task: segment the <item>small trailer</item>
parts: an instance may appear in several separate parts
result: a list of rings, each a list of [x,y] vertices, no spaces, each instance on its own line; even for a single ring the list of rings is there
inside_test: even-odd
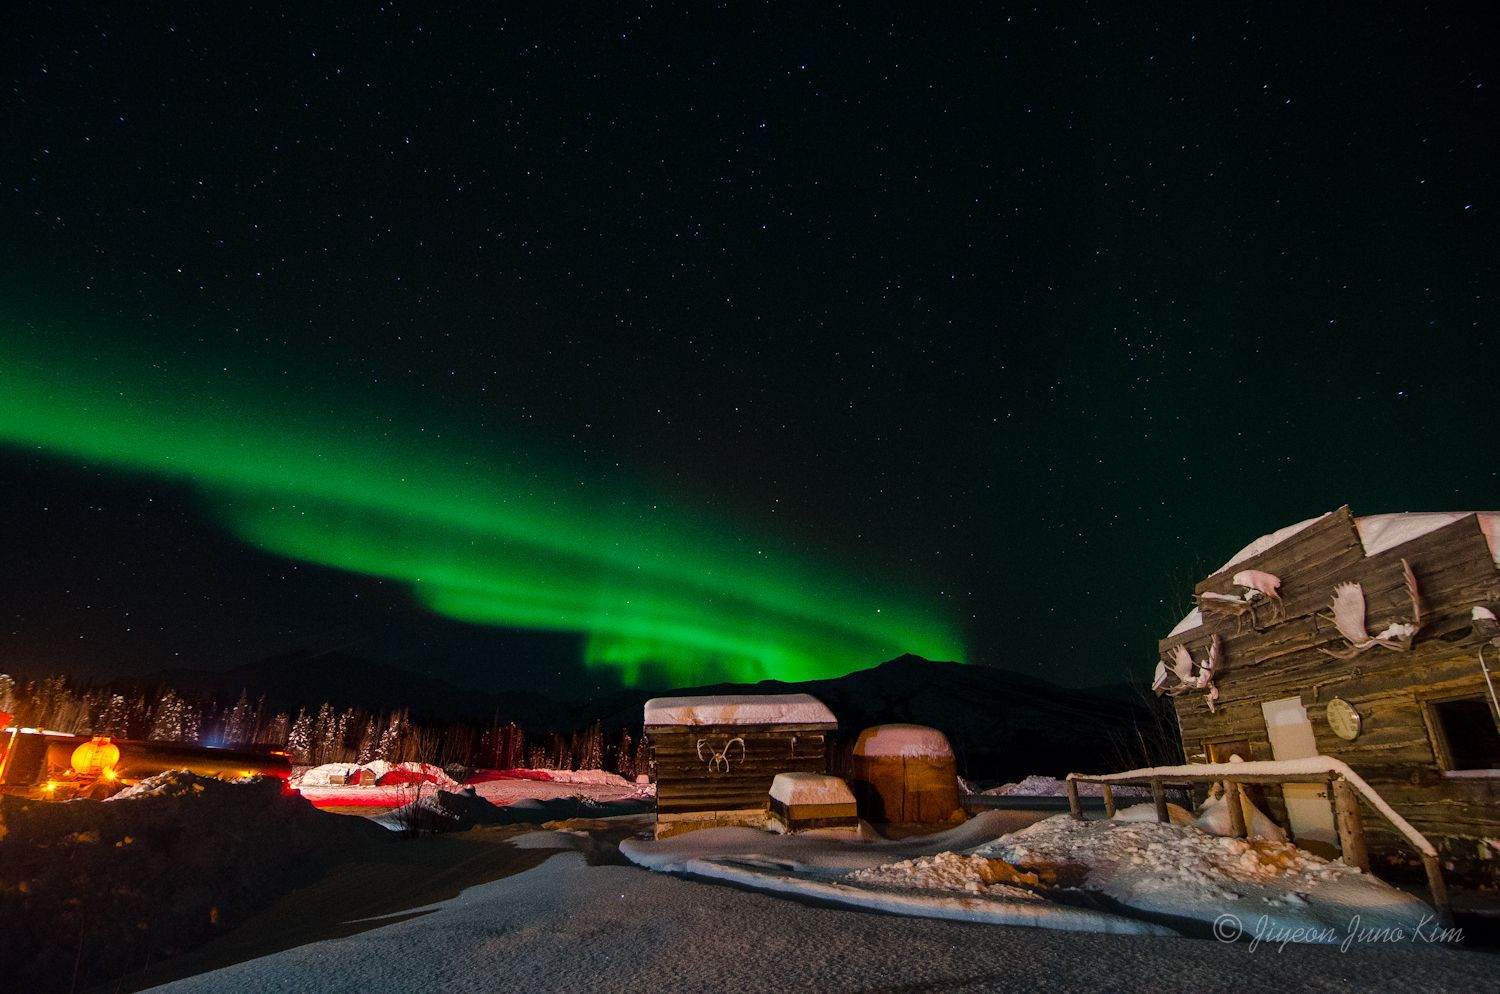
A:
[[[735,825],[765,828],[768,822],[770,789],[778,774],[796,772],[821,774],[826,772],[826,737],[837,729],[836,719],[826,706],[807,694],[656,698],[645,703],[644,731],[653,751],[657,783],[657,839],[701,828]]]

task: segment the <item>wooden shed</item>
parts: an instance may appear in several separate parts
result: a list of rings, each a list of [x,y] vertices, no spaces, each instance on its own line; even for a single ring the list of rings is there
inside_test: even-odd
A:
[[[826,706],[808,694],[657,698],[645,703],[644,731],[653,751],[657,786],[657,839],[695,829],[728,825],[767,826],[770,787],[779,773],[826,773],[826,736],[837,729],[836,719]]]
[[[962,820],[963,814],[958,795],[956,765],[951,747],[941,731],[929,727],[910,724],[888,724],[865,729],[854,746],[852,782],[861,813],[868,821],[892,824],[917,825],[936,825]]]
[[[1452,878],[1469,882],[1500,882],[1500,717],[1492,668],[1500,658],[1500,514],[1457,512],[1394,514],[1355,518],[1346,507],[1259,538],[1195,587],[1197,607],[1160,641],[1155,690],[1172,694],[1188,761],[1223,762],[1235,754],[1247,761],[1332,756],[1348,764],[1400,814],[1437,846]],[[1334,806],[1320,783],[1266,788],[1265,805],[1299,843],[1316,850],[1336,844]],[[1371,858],[1385,869],[1411,861],[1411,851],[1380,817],[1364,819]]]
[[[777,774],[769,792],[769,827],[780,832],[789,833],[811,829],[858,829],[859,822],[855,799],[848,784],[839,777],[815,773],[794,772]]]

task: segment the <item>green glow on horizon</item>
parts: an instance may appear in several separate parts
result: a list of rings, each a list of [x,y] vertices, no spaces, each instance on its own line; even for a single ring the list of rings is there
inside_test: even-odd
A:
[[[392,412],[357,414],[367,401],[348,402],[328,384],[301,390],[267,376],[248,382],[141,363],[116,342],[110,359],[81,358],[87,351],[48,340],[27,349],[0,328],[0,443],[192,484],[202,495],[206,512],[238,538],[276,555],[405,583],[419,602],[442,616],[477,624],[583,634],[587,666],[613,668],[628,685],[647,677],[680,685],[711,680],[808,679],[838,675],[904,652],[961,661],[961,639],[941,610],[910,594],[881,589],[721,523],[675,508],[624,485],[586,484],[540,459],[487,438],[452,439],[402,421]]]

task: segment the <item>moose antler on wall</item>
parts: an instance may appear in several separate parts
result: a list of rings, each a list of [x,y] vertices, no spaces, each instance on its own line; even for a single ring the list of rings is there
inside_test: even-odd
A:
[[[1208,661],[1202,664],[1196,662],[1185,645],[1181,644],[1172,647],[1168,655],[1172,661],[1170,666],[1164,661],[1159,661],[1152,689],[1157,694],[1166,693],[1171,696],[1177,696],[1191,690],[1207,690],[1207,704],[1210,712],[1215,712],[1219,692],[1213,680],[1221,660],[1221,649],[1219,637],[1216,633],[1211,639]]]
[[[1416,579],[1407,560],[1401,559],[1405,582],[1405,587],[1412,607],[1413,621],[1393,623],[1376,635],[1370,635],[1366,628],[1366,602],[1362,586],[1356,582],[1344,582],[1335,586],[1331,601],[1332,621],[1339,634],[1350,643],[1346,650],[1319,649],[1333,658],[1348,659],[1375,646],[1397,651],[1408,651],[1423,621],[1420,597]]]

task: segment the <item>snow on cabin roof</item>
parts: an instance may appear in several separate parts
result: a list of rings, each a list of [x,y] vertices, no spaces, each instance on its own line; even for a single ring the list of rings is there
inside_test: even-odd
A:
[[[1355,523],[1367,556],[1371,556],[1410,541],[1470,515],[1477,514],[1481,530],[1485,537],[1493,560],[1500,566],[1500,512],[1412,512],[1377,515],[1356,518]]]
[[[1203,617],[1200,608],[1194,607],[1168,634],[1168,638],[1201,626],[1203,622]]]
[[[1358,517],[1354,521],[1366,556],[1372,556],[1413,540],[1475,513],[1496,566],[1500,568],[1500,512],[1455,511],[1451,512],[1406,512]],[[1270,549],[1323,518],[1326,514],[1290,525],[1257,539],[1245,547],[1211,575],[1221,574],[1242,562]],[[1201,612],[1195,607],[1168,634],[1168,638],[1200,627],[1204,621]]]
[[[1290,525],[1258,538],[1245,547],[1211,575],[1224,572],[1236,565],[1254,556],[1266,551],[1327,516],[1328,513]]]
[[[907,757],[947,757],[952,755],[952,750],[944,734],[937,729],[913,724],[889,724],[870,728],[862,732],[856,744],[855,753],[862,756]]]
[[[836,724],[835,717],[824,704],[808,694],[786,694],[782,695],[735,695],[655,698],[646,702],[644,725],[649,726],[744,725],[779,724]]]
[[[790,772],[776,774],[769,792],[770,797],[786,805],[854,804],[855,800],[849,787],[845,781],[835,776],[806,772]]]
[[[1476,514],[1494,560],[1500,567],[1500,512],[1455,511],[1451,512],[1406,512],[1358,517],[1354,519],[1366,556],[1372,556],[1405,543],[1472,514]],[[1225,572],[1234,566],[1277,545],[1326,516],[1326,514],[1290,525],[1255,540],[1244,548],[1211,575]]]

